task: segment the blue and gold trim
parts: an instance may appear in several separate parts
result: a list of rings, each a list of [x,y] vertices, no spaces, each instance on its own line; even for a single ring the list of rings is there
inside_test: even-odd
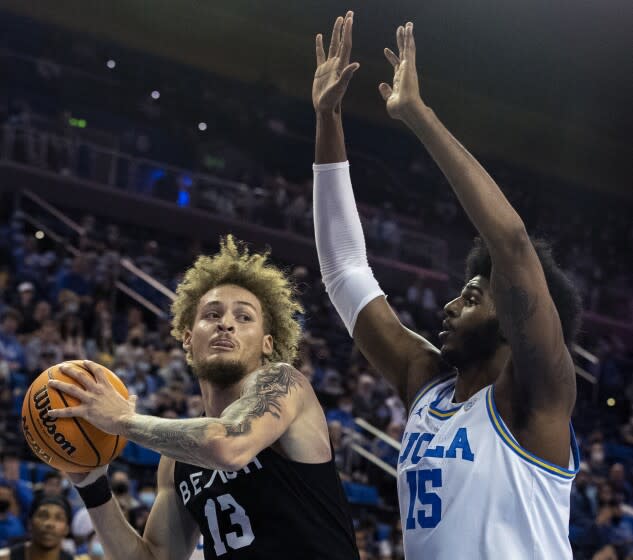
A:
[[[578,471],[580,464],[580,460],[578,447],[573,429],[570,422],[570,437],[574,466],[574,470],[566,469],[540,458],[531,453],[519,445],[507,428],[496,408],[494,401],[494,386],[490,386],[486,393],[486,404],[488,415],[494,429],[501,438],[503,442],[515,452],[521,458],[531,464],[536,466],[545,471],[564,479],[573,479]]]
[[[455,415],[460,410],[464,403],[461,403],[448,409],[443,409],[438,406],[442,400],[454,391],[455,387],[455,383],[452,383],[440,392],[436,400],[431,403],[428,408],[428,413],[435,418],[442,420],[445,420]]]
[[[429,405],[428,412],[431,416],[441,420],[445,420],[453,416],[457,412],[461,409],[462,405],[456,407],[448,410],[443,411],[436,408],[432,405]]]
[[[456,377],[455,373],[451,373],[435,379],[422,386],[414,398],[411,405],[409,410],[409,414],[411,414],[419,402],[429,391],[452,378]]]

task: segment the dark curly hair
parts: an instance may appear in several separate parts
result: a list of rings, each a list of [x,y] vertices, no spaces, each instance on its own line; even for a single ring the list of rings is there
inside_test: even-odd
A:
[[[555,261],[550,243],[542,238],[530,238],[542,266],[549,291],[560,318],[565,341],[568,346],[573,343],[580,329],[581,322],[582,304],[579,292]],[[492,264],[490,253],[482,238],[476,236],[473,246],[466,259],[465,282],[476,276],[480,275],[486,278],[490,279]]]

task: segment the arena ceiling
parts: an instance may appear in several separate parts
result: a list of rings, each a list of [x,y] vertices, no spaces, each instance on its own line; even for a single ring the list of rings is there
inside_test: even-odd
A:
[[[308,100],[314,64],[313,36],[318,32],[329,32],[333,17],[350,9],[356,10],[353,59],[361,62],[344,109],[375,120],[387,119],[376,85],[390,76],[390,69],[382,57],[382,47],[393,45],[395,26],[409,19],[415,22],[423,96],[454,133],[478,155],[497,156],[599,189],[608,189],[632,197],[633,77],[633,4],[628,0],[349,0],[343,2],[332,0],[112,0],[105,2],[74,0],[47,2],[0,0],[1,8],[67,27],[249,82],[265,78],[276,83],[285,93]]]

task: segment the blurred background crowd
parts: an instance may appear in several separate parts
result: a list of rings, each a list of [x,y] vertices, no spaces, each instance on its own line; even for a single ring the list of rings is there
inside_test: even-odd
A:
[[[194,209],[306,238],[312,238],[311,173],[307,155],[313,147],[311,107],[284,96],[266,81],[249,87],[133,51],[7,14],[3,21],[3,62],[12,80],[0,88],[3,157],[24,166],[157,199],[185,209]],[[122,258],[172,291],[197,254],[214,252],[218,248],[193,237],[181,239],[155,228],[105,218],[97,211],[77,217],[82,235],[66,234],[60,242],[26,217],[15,194],[3,193],[0,214],[0,548],[27,536],[29,506],[38,495],[61,495],[70,501],[73,514],[67,549],[99,558],[103,554],[85,510],[67,479],[34,460],[18,430],[23,394],[33,379],[48,366],[69,359],[92,359],[114,370],[138,398],[139,411],[167,418],[197,417],[202,410],[201,396],[178,344],[171,338],[167,297],[120,264]],[[579,342],[594,357],[584,362],[574,423],[583,458],[572,492],[570,538],[577,558],[633,558],[633,309],[632,210],[630,201],[575,189],[573,185],[500,161],[485,162],[533,233],[552,239],[558,259],[583,294],[586,317],[600,317],[600,336],[584,331]],[[350,118],[349,127],[356,140],[349,155],[370,253],[395,267],[412,266],[444,273],[447,282],[432,282],[422,273],[389,294],[389,301],[404,324],[436,342],[444,306],[461,281],[462,259],[475,233],[438,170],[405,134]],[[317,269],[285,261],[283,247],[272,246],[274,261],[288,269],[300,291],[306,311],[298,367],[311,381],[324,408],[337,463],[352,508],[358,543],[364,559],[402,559],[395,478],[358,453],[360,446],[395,469],[399,451],[359,427],[360,418],[400,442],[407,415],[404,405],[353,345],[323,289]],[[141,532],[154,499],[157,454],[130,443],[109,471],[113,489],[131,524]],[[120,280],[160,311],[155,312],[117,290]]]

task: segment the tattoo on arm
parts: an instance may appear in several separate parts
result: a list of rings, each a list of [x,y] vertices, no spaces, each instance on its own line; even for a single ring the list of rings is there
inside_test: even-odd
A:
[[[209,437],[236,437],[250,432],[252,420],[264,416],[267,412],[279,420],[282,407],[281,401],[295,387],[301,383],[299,373],[289,364],[271,364],[257,371],[247,381],[240,398],[229,406],[220,418],[204,418],[176,420],[137,415],[127,425],[123,435],[132,441],[177,460],[209,468],[210,465],[203,461],[205,444]]]
[[[268,366],[257,372],[244,389],[241,398],[227,408],[220,419],[225,426],[227,436],[238,436],[248,433],[251,428],[251,421],[268,413],[278,419],[280,418],[281,406],[280,400],[289,394],[291,389],[298,383],[298,372],[290,365],[281,363]]]

